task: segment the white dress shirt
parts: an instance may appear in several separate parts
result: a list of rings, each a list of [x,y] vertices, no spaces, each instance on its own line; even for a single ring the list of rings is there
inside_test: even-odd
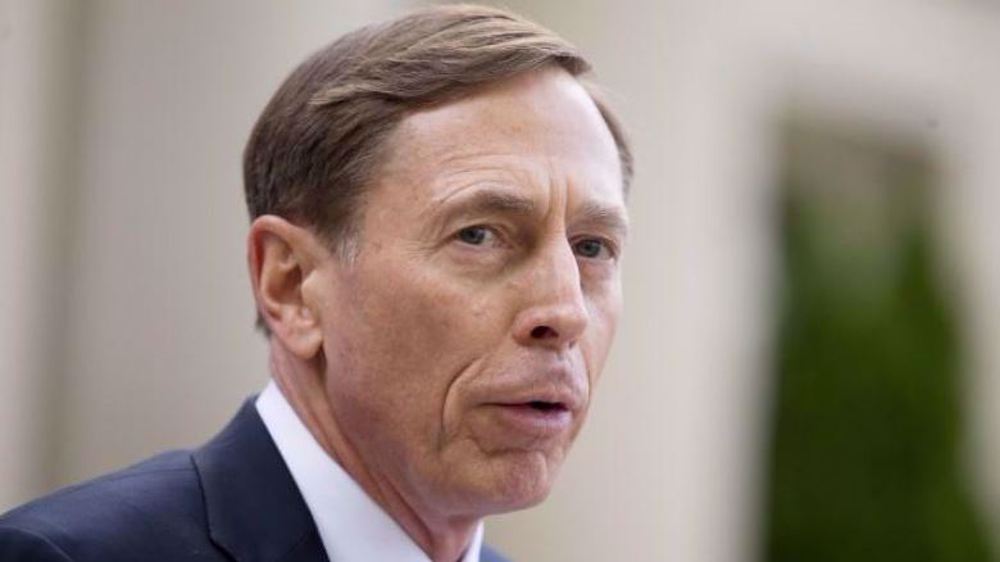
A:
[[[291,407],[276,384],[272,380],[255,402],[256,408],[291,474],[312,516],[329,559],[336,562],[430,562],[429,558],[396,522],[375,503],[353,479],[319,445]],[[479,562],[483,536],[483,525],[480,521],[461,562]]]

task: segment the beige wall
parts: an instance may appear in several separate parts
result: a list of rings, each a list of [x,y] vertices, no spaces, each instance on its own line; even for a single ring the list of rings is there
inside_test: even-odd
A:
[[[487,538],[520,560],[674,560],[704,562],[754,560],[757,544],[761,431],[766,404],[771,256],[770,196],[773,116],[790,102],[827,118],[860,121],[888,134],[920,136],[946,154],[953,191],[942,197],[975,333],[977,437],[970,448],[986,506],[1000,512],[1000,434],[995,405],[1000,399],[1000,324],[999,193],[1000,59],[983,54],[1000,52],[1000,12],[982,3],[919,4],[902,0],[707,2],[701,0],[535,1],[506,2],[571,38],[589,53],[633,135],[639,168],[631,206],[634,227],[626,262],[627,315],[589,423],[550,501],[535,510],[494,519]],[[0,506],[11,505],[45,488],[99,473],[165,448],[196,444],[211,435],[266,378],[263,345],[252,329],[252,307],[244,271],[240,152],[251,123],[281,78],[305,54],[343,31],[401,9],[402,0],[265,2],[4,0],[0,30],[0,182],[0,458],[16,460],[0,462]]]
[[[0,222],[0,296],[0,355],[4,388],[0,401],[0,505],[9,506],[57,485],[85,478],[169,447],[194,445],[211,435],[267,377],[262,340],[252,331],[253,315],[242,252],[246,221],[242,200],[240,162],[242,146],[258,113],[283,76],[308,53],[343,32],[388,14],[393,2],[297,2],[290,8],[279,2],[160,2],[45,0],[4,0],[2,7],[2,95]]]
[[[240,163],[242,147],[256,116],[285,74],[307,54],[340,33],[386,14],[389,3],[295,2],[293,9],[279,2],[185,2],[102,1],[89,3],[81,112],[78,225],[74,239],[74,283],[67,323],[69,327],[57,479],[67,481],[93,474],[163,448],[189,445],[207,438],[229,418],[243,399],[266,381],[267,373],[262,339],[253,332],[253,308],[245,272],[244,237],[247,221],[242,200]]]
[[[42,133],[30,124],[30,117],[39,115],[42,109],[34,103],[33,89],[46,78],[33,71],[45,67],[35,61],[46,56],[39,37],[39,28],[47,26],[46,15],[27,6],[10,6],[0,3],[0,131],[0,213],[0,305],[0,386],[4,391],[0,396],[0,452],[4,459],[16,458],[17,462],[0,464],[0,504],[7,505],[20,498],[18,490],[36,491],[41,487],[31,475],[38,455],[32,438],[40,433],[39,416],[33,416],[40,390],[26,373],[34,369],[36,361],[29,331],[19,329],[39,299],[32,287],[38,266],[31,248],[38,245],[39,187],[43,182],[36,154]],[[13,34],[15,24],[20,32]]]
[[[0,4],[0,459],[0,506],[8,506],[50,488],[52,472],[48,454],[57,446],[52,438],[58,422],[50,413],[56,408],[60,391],[56,382],[63,345],[62,321],[64,316],[68,248],[64,242],[74,214],[71,189],[64,189],[73,176],[76,126],[74,96],[77,92],[77,53],[81,12],[75,4],[59,1],[17,2],[2,0]]]

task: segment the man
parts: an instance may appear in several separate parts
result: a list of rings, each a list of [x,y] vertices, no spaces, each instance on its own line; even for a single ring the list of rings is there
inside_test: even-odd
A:
[[[0,521],[0,560],[165,560],[502,561],[482,543],[484,516],[529,507],[544,499],[581,424],[613,337],[621,305],[619,262],[628,227],[624,201],[632,161],[619,127],[610,113],[578,78],[589,66],[571,46],[544,29],[502,11],[470,6],[427,8],[395,21],[355,31],[316,53],[288,77],[260,117],[244,153],[245,190],[252,221],[247,242],[249,268],[261,326],[269,340],[272,383],[246,405],[222,433],[200,449],[167,453],[120,472],[64,490],[6,514]]]

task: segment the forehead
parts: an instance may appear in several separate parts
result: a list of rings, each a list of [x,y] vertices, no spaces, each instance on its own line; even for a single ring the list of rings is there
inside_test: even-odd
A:
[[[398,186],[402,177],[418,192],[407,194],[418,198],[443,196],[442,190],[461,189],[463,184],[489,182],[515,183],[523,189],[533,186],[544,192],[561,187],[568,198],[585,204],[593,200],[624,208],[623,184],[617,147],[599,111],[582,85],[561,68],[546,68],[485,87],[455,101],[412,113],[403,119],[388,144],[388,154],[380,175]]]

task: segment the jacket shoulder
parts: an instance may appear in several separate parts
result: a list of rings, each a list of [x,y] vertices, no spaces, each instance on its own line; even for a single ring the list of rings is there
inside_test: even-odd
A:
[[[497,551],[489,546],[484,544],[481,550],[480,556],[481,562],[510,562],[510,560],[502,555]]]
[[[4,562],[68,562],[72,560],[69,556],[45,537],[29,531],[5,526],[0,523],[0,559]]]
[[[198,559],[196,552],[213,550],[208,539],[200,484],[188,451],[175,451],[162,454],[123,470],[54,492],[0,516],[0,562],[23,560],[72,560],[79,561],[102,560],[159,560],[183,546],[188,552],[187,559]]]

